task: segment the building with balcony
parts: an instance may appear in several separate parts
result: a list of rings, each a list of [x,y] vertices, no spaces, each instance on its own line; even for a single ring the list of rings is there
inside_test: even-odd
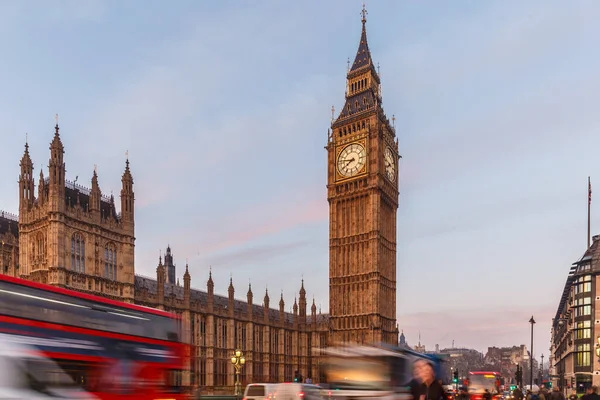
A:
[[[553,384],[559,387],[564,391],[575,389],[579,392],[592,385],[600,385],[600,363],[596,355],[597,339],[600,335],[600,292],[598,288],[600,281],[600,235],[595,235],[590,247],[579,261],[575,262],[570,268],[556,314],[552,324],[549,366]]]

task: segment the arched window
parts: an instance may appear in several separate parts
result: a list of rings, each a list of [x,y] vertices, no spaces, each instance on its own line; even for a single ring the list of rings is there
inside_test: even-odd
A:
[[[85,273],[85,241],[83,236],[79,233],[75,233],[72,237],[71,246],[71,269],[78,273]]]
[[[110,243],[106,245],[105,250],[104,258],[105,264],[105,277],[112,280],[116,280],[117,276],[117,257],[116,248],[114,244]]]
[[[42,263],[45,257],[45,239],[44,235],[40,231],[35,237],[34,252],[37,263]]]

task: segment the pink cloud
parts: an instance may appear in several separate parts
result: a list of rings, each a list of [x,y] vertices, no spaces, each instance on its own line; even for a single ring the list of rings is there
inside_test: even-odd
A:
[[[325,221],[328,217],[328,203],[320,196],[318,199],[310,198],[305,201],[295,201],[291,199],[275,204],[265,204],[255,209],[245,210],[237,216],[229,220],[230,227],[227,233],[214,241],[206,243],[203,251],[210,253],[251,242],[261,237],[291,229],[301,225]],[[246,219],[246,223],[240,222]]]

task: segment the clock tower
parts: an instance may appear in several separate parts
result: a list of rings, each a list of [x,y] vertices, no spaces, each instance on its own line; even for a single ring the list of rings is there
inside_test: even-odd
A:
[[[398,184],[398,143],[394,128],[385,115],[382,105],[380,77],[371,57],[366,34],[366,11],[363,6],[362,17],[362,32],[356,56],[348,71],[344,106],[336,120],[334,114],[326,148],[328,155],[328,190],[330,238],[329,260],[331,342],[384,343],[398,345],[398,331],[396,323],[396,217],[399,197]]]

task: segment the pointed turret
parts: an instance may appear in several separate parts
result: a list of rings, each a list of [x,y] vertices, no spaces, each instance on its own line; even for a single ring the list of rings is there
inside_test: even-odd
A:
[[[332,139],[343,137],[357,132],[364,133],[369,129],[370,121],[361,121],[350,124],[348,120],[351,116],[353,120],[358,115],[364,113],[380,110],[382,101],[381,97],[380,78],[372,59],[368,44],[366,30],[366,10],[363,5],[362,16],[362,29],[360,41],[354,61],[347,75],[346,102],[339,115],[332,124]]]
[[[209,273],[209,278],[207,282],[207,289],[209,296],[213,296],[214,294],[214,283],[212,277],[212,271],[210,268]]]
[[[125,170],[122,176],[122,187],[120,195],[121,197],[121,218],[123,223],[133,232],[134,220],[134,195],[133,186],[134,182],[130,171],[129,160],[127,156]]]
[[[297,300],[298,299],[294,298],[294,302],[292,310],[293,314],[293,322],[295,329],[298,327],[299,323],[298,307]]]
[[[110,200],[109,198],[110,210],[110,218],[115,218],[117,214],[116,212],[116,208],[115,203],[114,196],[111,190]]]
[[[235,291],[234,286],[232,280],[232,276],[230,276],[230,281],[228,289],[228,295],[230,300],[232,300],[234,299],[234,295]]]
[[[298,305],[299,309],[300,323],[304,324],[306,323],[307,303],[306,295],[306,291],[304,287],[304,281],[302,278],[301,283],[301,287],[299,293],[299,301]]]
[[[269,316],[270,298],[268,292],[268,288],[265,289],[265,294],[263,302],[264,312],[264,320],[266,324],[269,320]]]
[[[55,131],[53,139],[50,145],[49,176],[49,200],[51,204],[51,208],[56,211],[64,211],[65,201],[65,166],[63,158],[64,154],[64,148],[59,133],[58,116],[55,127]]]
[[[249,282],[248,290],[247,295],[247,312],[249,320],[252,321],[253,313],[253,294],[251,286],[251,283]]]
[[[186,263],[185,272],[183,277],[184,279],[184,288],[187,286],[189,289],[191,281],[191,276],[189,272],[189,267],[187,261]]]
[[[170,284],[174,284],[175,283],[176,271],[176,267],[174,263],[174,258],[169,245],[168,246],[165,255],[165,266],[167,278],[166,282]]]
[[[316,328],[316,315],[317,309],[314,297],[313,298],[311,309],[311,322]]]
[[[293,311],[294,315],[297,315],[298,313],[298,309],[297,298],[294,298]]]
[[[263,305],[267,310],[270,306],[270,298],[268,292],[268,288],[266,288],[265,291],[265,295],[263,301]]]
[[[164,302],[164,295],[165,275],[164,266],[162,260],[162,255],[159,255],[159,261],[158,265],[156,269],[157,283],[157,293],[159,309],[163,306]]]
[[[94,221],[100,221],[101,199],[102,193],[99,184],[98,180],[97,169],[95,165],[92,176],[91,183],[90,198],[88,207]]]
[[[209,271],[209,277],[207,283],[207,290],[208,294],[207,303],[207,307],[209,312],[213,312],[214,308],[214,284],[212,276],[212,269],[210,266]]]
[[[185,272],[183,276],[184,286],[184,301],[189,305],[190,298],[191,294],[191,276],[189,272],[189,269],[187,261],[186,263]]]
[[[38,186],[38,203],[41,207],[45,202],[46,200],[45,196],[46,186],[45,186],[43,170],[40,170],[40,174]]]
[[[403,332],[403,330],[402,330],[399,340],[399,345],[404,346],[406,345],[406,340],[405,336]]]
[[[230,281],[228,289],[228,311],[230,318],[234,318],[235,305],[235,301],[234,297],[235,291],[232,279],[232,276],[230,276]]]
[[[253,291],[252,293],[251,283],[249,283],[247,295],[247,302],[250,306],[252,304],[253,300]]]
[[[50,150],[55,152],[53,153],[51,152],[52,155],[57,155],[55,156],[60,157],[63,153],[64,155],[64,147],[60,138],[58,121],[57,119],[55,126],[55,130],[53,139],[50,146]],[[59,161],[58,158],[57,161]]]
[[[359,44],[355,58],[351,68],[349,72],[352,72],[362,68],[372,66],[373,64],[368,44],[366,30],[366,15],[368,14],[364,5],[361,13],[362,17],[361,21],[362,23],[362,29],[361,36]]]
[[[28,210],[33,205],[34,199],[34,188],[33,167],[33,163],[30,157],[28,144],[26,141],[24,153],[21,159],[20,164],[19,188],[20,192],[19,199],[19,208],[23,211]]]
[[[283,292],[282,290],[279,304],[279,321],[282,326],[285,322],[285,303],[283,297]]]
[[[183,301],[185,305],[185,307],[189,309],[190,308],[191,290],[192,276],[191,278],[190,273],[187,261],[186,259],[185,266],[185,271],[183,274]]]

